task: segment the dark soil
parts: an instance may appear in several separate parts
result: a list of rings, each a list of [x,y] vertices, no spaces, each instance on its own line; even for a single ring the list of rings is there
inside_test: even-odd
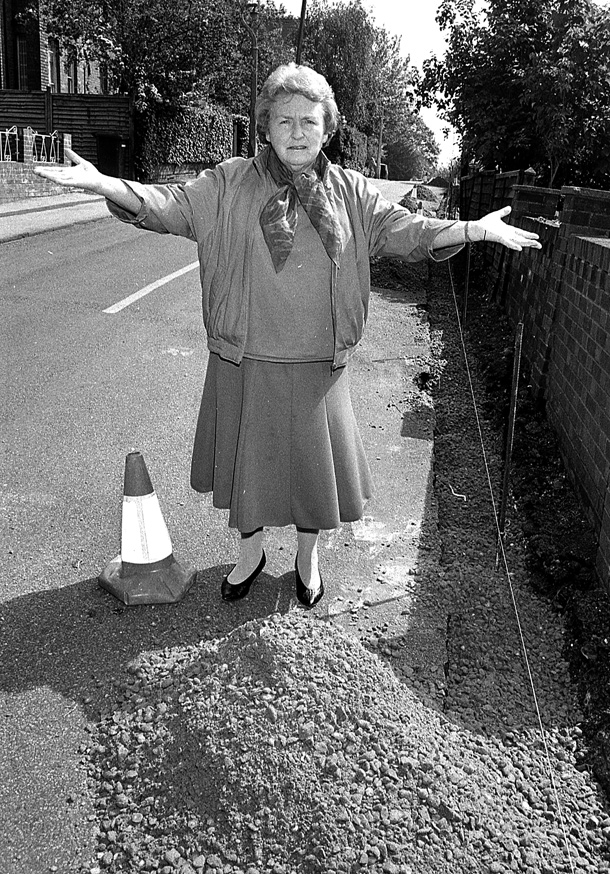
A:
[[[583,503],[564,464],[555,432],[546,420],[544,405],[533,398],[525,360],[521,363],[511,467],[506,532],[506,541],[518,541],[525,554],[531,587],[560,614],[569,633],[564,656],[569,663],[584,719],[578,754],[579,768],[590,771],[610,800],[610,601],[607,590],[595,574],[594,565],[597,542]],[[513,372],[515,334],[493,296],[479,252],[473,252],[470,275],[467,311],[463,326],[467,357],[484,398],[482,411],[486,428],[491,428],[505,446]],[[411,266],[380,259],[373,266],[374,284],[403,283]],[[442,330],[446,346],[449,331],[447,302],[435,297],[434,283],[430,283],[428,306],[431,330]],[[452,260],[459,310],[464,282],[463,262]],[[427,385],[433,396],[439,394],[440,372]],[[447,267],[439,266],[432,270],[445,271]],[[471,404],[470,397],[464,397],[464,404]],[[454,319],[457,337],[457,314]]]

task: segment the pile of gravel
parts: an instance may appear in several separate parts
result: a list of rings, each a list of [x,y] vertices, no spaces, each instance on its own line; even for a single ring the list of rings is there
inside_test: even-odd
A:
[[[604,834],[610,834],[610,822],[587,777],[575,766],[573,739],[567,731],[554,738],[563,751],[553,782],[540,734],[534,730],[504,738],[488,737],[463,729],[421,701],[380,658],[339,627],[294,611],[247,623],[225,637],[141,656],[132,666],[117,709],[101,721],[89,753],[90,781],[99,791],[99,868],[111,872],[148,871],[229,874],[295,874],[366,871],[387,874],[436,874],[462,872],[548,874],[610,870],[601,859]]]
[[[424,216],[429,217],[437,217],[438,201],[435,197],[430,200],[425,200],[420,197],[414,197],[406,194],[401,200],[399,205],[409,210],[410,212],[415,213],[421,209]]]

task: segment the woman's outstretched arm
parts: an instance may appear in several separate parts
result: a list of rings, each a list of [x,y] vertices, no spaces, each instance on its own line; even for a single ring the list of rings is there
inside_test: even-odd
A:
[[[137,214],[141,206],[140,200],[129,187],[120,179],[100,173],[95,166],[70,149],[66,148],[66,154],[73,163],[69,165],[60,165],[40,167],[35,167],[34,172],[39,176],[66,187],[76,187],[103,196],[127,211]]]
[[[511,212],[511,207],[508,206],[490,213],[477,220],[465,222],[459,221],[439,232],[435,238],[432,248],[437,249],[461,245],[467,242],[479,242],[483,241],[499,243],[510,249],[520,251],[524,248],[542,248],[538,240],[538,235],[506,223],[502,220]]]

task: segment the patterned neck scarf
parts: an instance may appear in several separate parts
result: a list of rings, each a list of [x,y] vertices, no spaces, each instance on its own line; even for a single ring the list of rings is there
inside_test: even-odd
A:
[[[264,237],[277,273],[281,272],[292,249],[297,226],[297,199],[301,203],[332,261],[337,265],[342,247],[341,229],[328,198],[323,181],[329,161],[321,151],[313,168],[293,178],[292,173],[282,164],[273,148],[269,146],[267,152],[266,169],[280,189],[269,199],[260,216],[260,222]]]

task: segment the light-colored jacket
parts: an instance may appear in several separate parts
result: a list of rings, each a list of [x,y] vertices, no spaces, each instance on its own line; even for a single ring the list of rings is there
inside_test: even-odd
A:
[[[253,159],[232,158],[205,172],[196,179],[183,184],[147,185],[131,181],[126,182],[143,204],[136,216],[108,202],[109,210],[120,219],[152,231],[184,236],[197,242],[200,266],[203,318],[210,350],[235,363],[240,363],[245,348],[250,291],[256,266],[252,258],[254,234],[263,207],[278,188],[266,171],[266,150]],[[452,221],[422,217],[385,200],[372,183],[359,173],[330,164],[324,180],[328,195],[342,229],[343,247],[338,268],[333,265],[331,295],[334,335],[334,368],[344,365],[361,338],[367,317],[370,291],[370,256],[390,255],[412,262],[429,258],[441,260],[455,254],[461,246],[433,252],[434,239],[440,230],[451,225]]]

